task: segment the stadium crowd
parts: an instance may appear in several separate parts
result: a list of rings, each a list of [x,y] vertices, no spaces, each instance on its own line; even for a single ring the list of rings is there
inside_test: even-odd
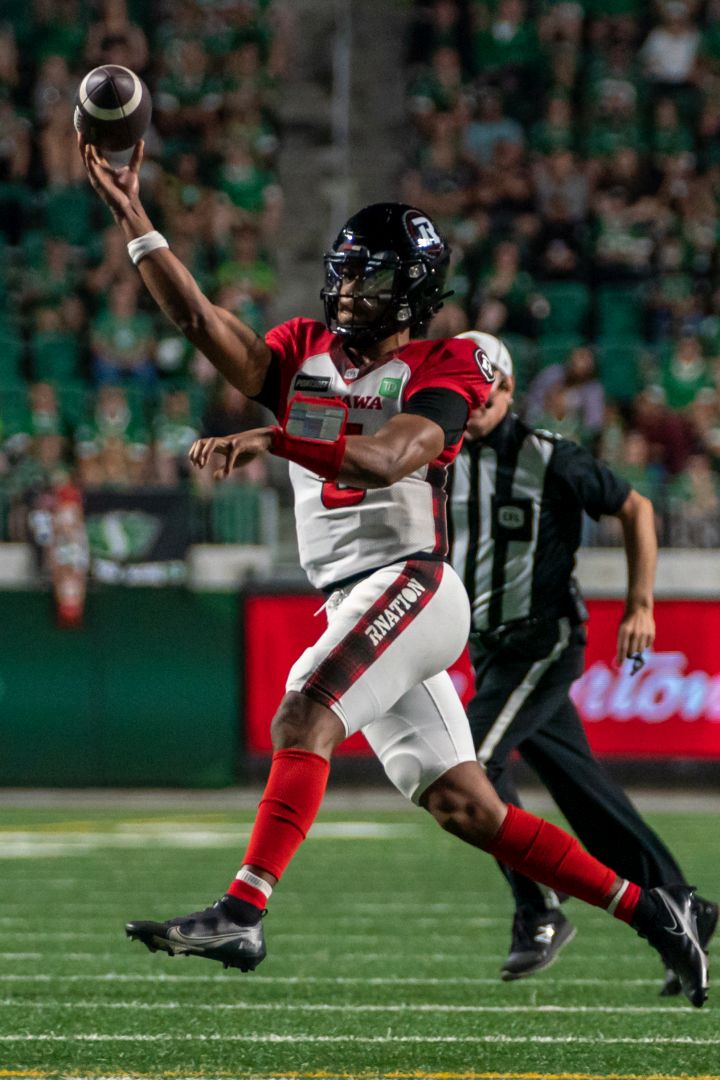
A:
[[[147,81],[154,99],[153,125],[147,136],[142,192],[156,222],[172,233],[174,248],[212,297],[262,333],[271,322],[268,310],[277,282],[271,254],[284,203],[276,172],[278,139],[277,97],[284,69],[287,34],[286,10],[269,0],[231,0],[210,4],[187,0],[161,0],[150,5],[131,0],[6,0],[0,16],[0,481],[10,504],[71,474],[82,487],[121,489],[145,484],[172,486],[187,480],[186,451],[200,432],[219,434],[258,424],[259,409],[230,388],[219,386],[210,364],[194,353],[144,296],[119,231],[90,188],[74,142],[73,115],[75,92],[86,70],[106,62],[129,66]],[[256,486],[267,483],[266,469],[256,465],[237,479]],[[21,517],[9,512],[2,523],[6,534]]]
[[[720,542],[720,267],[716,250],[720,229],[720,3],[695,0],[540,0],[434,0],[416,3],[408,41],[408,106],[414,133],[401,186],[403,199],[421,205],[451,236],[456,258],[451,286],[455,293],[431,328],[435,337],[474,328],[500,335],[512,349],[527,419],[593,447],[665,514],[665,541],[703,544]]]
[[[450,236],[455,254],[450,299],[430,330],[434,337],[475,327],[504,337],[516,362],[519,404],[530,421],[590,445],[657,505],[666,543],[720,543],[720,269],[716,252],[720,226],[720,2],[613,0],[421,0],[408,9],[407,102],[414,132],[397,195],[427,211]],[[275,172],[281,135],[277,107],[287,63],[290,9],[274,0],[157,0],[4,0],[0,25],[0,532],[7,538],[14,519],[2,507],[70,473],[84,489],[189,483],[184,453],[195,437],[256,426],[259,408],[218,383],[213,370],[158,313],[142,292],[119,233],[90,189],[74,147],[73,100],[81,76],[103,62],[128,65],[145,77],[154,97],[154,119],[147,141],[142,193],[155,222],[171,231],[174,249],[211,296],[262,333],[271,323],[283,195]],[[271,463],[237,476],[241,485],[284,485]]]

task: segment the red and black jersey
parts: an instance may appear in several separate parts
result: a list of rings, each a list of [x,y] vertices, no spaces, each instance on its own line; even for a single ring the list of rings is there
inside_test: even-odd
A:
[[[281,417],[290,398],[296,393],[343,400],[348,408],[347,434],[373,435],[396,414],[405,411],[429,416],[446,431],[446,445],[436,460],[385,489],[360,490],[325,481],[297,464],[290,464],[301,562],[312,584],[324,588],[411,555],[447,555],[444,484],[447,468],[460,449],[466,416],[485,401],[492,385],[492,373],[484,353],[469,339],[420,340],[411,342],[373,364],[359,367],[345,351],[342,342],[319,322],[298,317],[271,330],[265,338],[275,358],[259,399]]]

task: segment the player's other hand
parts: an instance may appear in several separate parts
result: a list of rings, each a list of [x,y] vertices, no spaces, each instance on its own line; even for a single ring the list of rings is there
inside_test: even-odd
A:
[[[221,467],[214,470],[213,477],[218,480],[228,477],[234,468],[243,467],[260,454],[266,452],[270,449],[274,427],[268,427],[251,430],[240,434],[221,437],[217,437],[195,440],[189,451],[190,462],[200,470],[209,464],[214,465],[218,464],[217,458],[223,459]]]
[[[133,200],[137,198],[139,193],[139,170],[143,158],[144,144],[143,139],[135,144],[130,161],[127,165],[115,168],[110,165],[97,147],[86,142],[82,135],[78,134],[78,146],[92,187],[106,204],[117,220],[125,212]]]
[[[652,609],[647,607],[640,607],[634,610],[626,610],[621,621],[618,632],[617,650],[616,661],[619,666],[624,660],[651,647],[655,638],[655,623]]]

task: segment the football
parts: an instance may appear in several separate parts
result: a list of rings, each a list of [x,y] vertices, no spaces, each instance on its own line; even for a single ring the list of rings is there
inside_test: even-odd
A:
[[[146,133],[151,117],[152,103],[149,91],[143,81],[130,69],[117,65],[103,65],[92,70],[83,78],[78,91],[74,114],[74,125],[87,141],[105,150],[114,152],[129,149]]]

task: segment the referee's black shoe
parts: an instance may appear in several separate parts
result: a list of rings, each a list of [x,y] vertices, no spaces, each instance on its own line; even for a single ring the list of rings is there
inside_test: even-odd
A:
[[[717,927],[719,911],[718,904],[695,895],[692,900],[692,907],[695,914],[697,926],[697,935],[699,943],[706,952]],[[677,996],[683,991],[679,978],[672,969],[666,969],[664,984],[660,992],[660,996],[667,997]]]
[[[130,939],[141,941],[152,952],[160,950],[172,955],[192,955],[222,962],[225,967],[236,967],[243,971],[254,970],[266,955],[261,912],[250,905],[225,896],[212,906],[201,911],[162,922],[146,921],[133,921],[126,924],[126,934]]]
[[[557,958],[561,949],[576,935],[576,930],[560,910],[556,908],[539,911],[522,909],[517,909],[513,922],[511,946],[509,954],[501,970],[501,979],[506,982],[526,977],[551,965]]]
[[[679,980],[682,991],[695,1007],[701,1007],[707,999],[708,983],[708,969],[707,956],[699,940],[696,914],[693,906],[694,888],[683,885],[671,885],[644,890],[633,918],[633,925],[641,937],[645,938],[660,954],[666,968],[674,971]]]

